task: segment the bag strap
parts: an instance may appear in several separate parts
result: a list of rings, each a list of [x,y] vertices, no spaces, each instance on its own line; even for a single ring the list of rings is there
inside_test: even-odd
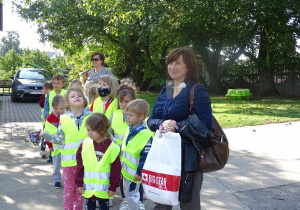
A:
[[[202,84],[198,83],[196,84],[194,84],[191,89],[190,94],[190,112],[194,113],[193,112],[194,104],[194,96],[195,88],[200,85]]]

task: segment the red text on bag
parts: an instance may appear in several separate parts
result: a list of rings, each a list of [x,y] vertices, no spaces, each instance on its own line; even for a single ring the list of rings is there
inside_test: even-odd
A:
[[[169,191],[175,192],[179,190],[180,176],[171,175],[153,172],[154,171],[150,171],[143,169],[142,172],[142,183],[153,187],[156,188],[164,190]]]

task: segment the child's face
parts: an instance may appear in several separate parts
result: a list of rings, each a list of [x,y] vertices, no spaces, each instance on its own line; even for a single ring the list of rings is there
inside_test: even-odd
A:
[[[109,89],[111,88],[109,84],[105,82],[100,80],[98,83],[98,88]]]
[[[66,104],[64,103],[58,103],[60,104],[56,107],[57,106],[53,106],[54,111],[53,111],[56,116],[64,114],[66,109]]]
[[[44,87],[43,88],[42,92],[45,96],[46,95],[53,89],[51,89]]]
[[[71,107],[83,107],[84,103],[84,100],[83,95],[82,95],[79,93],[75,91],[71,91],[68,96],[68,103],[67,105]]]
[[[87,133],[90,138],[94,141],[99,140],[103,137],[98,131],[93,130],[87,125],[86,124]]]
[[[131,97],[129,95],[125,95],[122,100],[119,100],[119,105],[121,110],[125,110],[126,107],[128,103],[132,101]]]
[[[61,80],[55,80],[57,79],[53,80],[52,81],[53,89],[56,90],[60,90],[64,87],[65,83]]]
[[[134,112],[130,110],[128,110],[127,113],[127,120],[128,124],[133,126],[134,127],[135,127],[142,123],[144,119],[144,116],[143,115],[139,115]]]

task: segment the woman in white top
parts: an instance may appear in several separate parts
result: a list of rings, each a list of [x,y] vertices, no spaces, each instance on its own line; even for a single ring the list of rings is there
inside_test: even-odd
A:
[[[93,64],[94,69],[90,70],[88,74],[88,81],[93,81],[96,83],[98,83],[99,76],[100,77],[104,75],[109,75],[113,76],[113,73],[107,68],[103,66],[105,58],[103,53],[99,52],[94,52],[91,56],[92,66]]]

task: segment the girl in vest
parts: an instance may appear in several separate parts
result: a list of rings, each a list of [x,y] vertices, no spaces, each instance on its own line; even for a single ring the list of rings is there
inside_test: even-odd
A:
[[[119,84],[118,79],[112,76],[106,75],[99,77],[98,85],[98,89],[99,97],[95,99],[95,100],[91,106],[90,110],[94,113],[103,113],[109,119],[114,111],[117,110],[118,106],[118,102],[117,98],[115,98],[116,93],[119,88]]]
[[[94,113],[86,120],[86,127],[89,138],[86,138],[79,148],[76,155],[77,162],[76,179],[77,190],[85,197],[87,209],[92,210],[96,209],[96,202],[98,199],[101,210],[105,210],[109,209],[108,205],[109,205],[108,199],[112,199],[120,182],[121,168],[120,158],[119,156],[120,150],[118,146],[111,141],[109,131],[110,123],[104,114],[98,113]]]
[[[75,182],[76,164],[77,166],[76,157],[76,153],[80,144],[84,139],[88,137],[85,125],[86,120],[90,116],[91,112],[84,110],[85,102],[85,98],[82,90],[80,87],[74,86],[67,90],[65,95],[66,105],[68,109],[65,114],[60,116],[60,122],[55,135],[42,131],[39,136],[43,136],[46,140],[52,143],[61,145],[60,152],[61,150],[61,161],[63,173],[63,178],[64,190],[63,194],[64,198],[64,209],[67,210],[79,209],[82,210],[83,202],[83,198],[81,194],[77,190]]]
[[[98,85],[94,85],[90,87],[88,91],[88,97],[89,101],[88,106],[90,108],[92,104],[95,100],[95,99],[99,97],[98,90]]]

